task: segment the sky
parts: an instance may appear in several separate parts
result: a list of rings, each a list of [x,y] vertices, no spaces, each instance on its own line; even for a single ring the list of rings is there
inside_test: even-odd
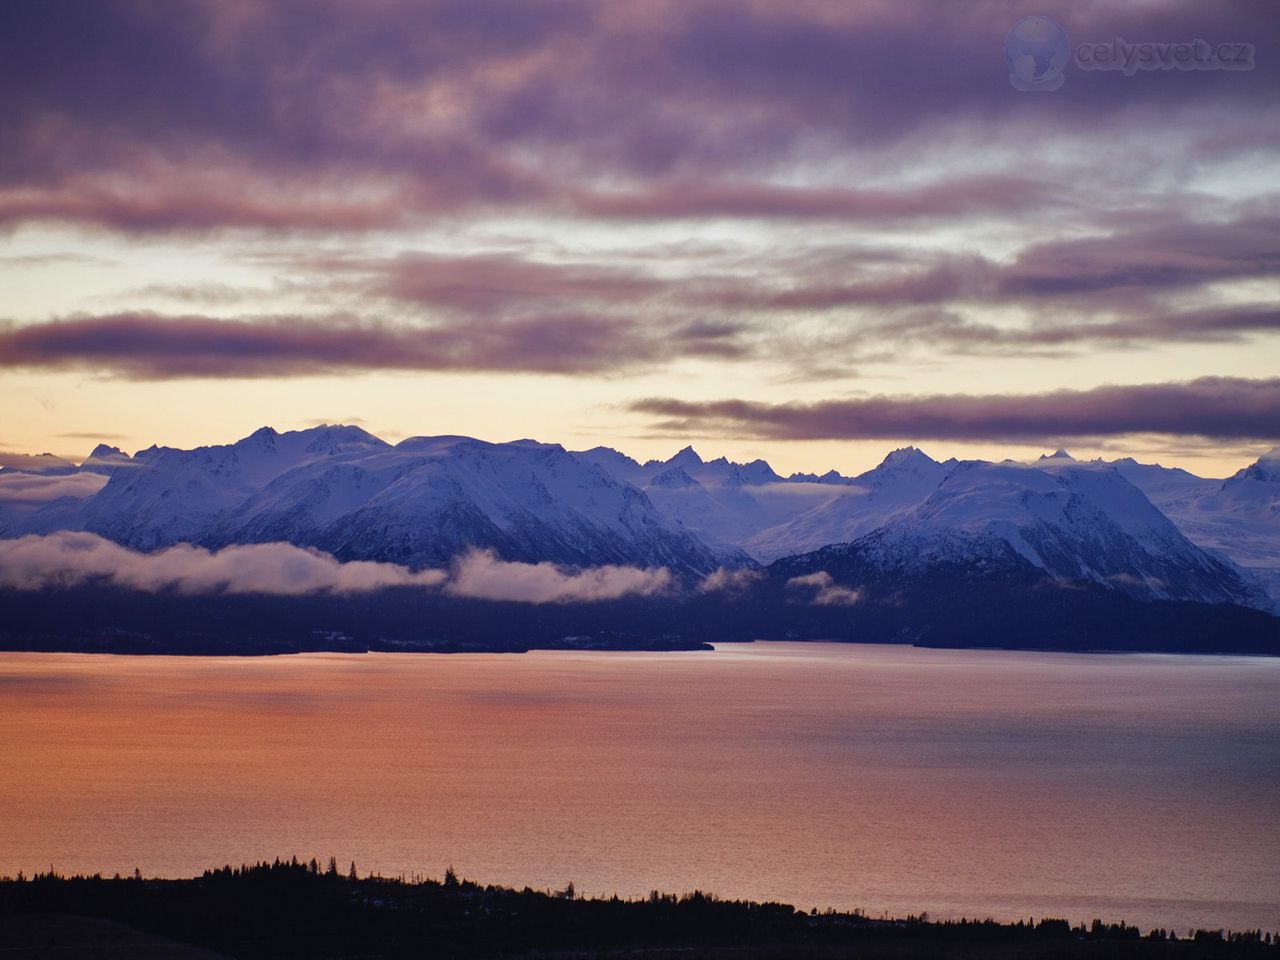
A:
[[[1280,442],[1280,21],[1271,2],[854,2],[850,0],[274,0],[16,0],[0,9],[0,451],[83,457],[98,440],[125,448],[229,442],[267,424],[282,430],[329,422],[355,423],[389,440],[440,433],[614,447],[643,460],[692,444],[706,456],[766,457],[777,469],[858,472],[907,442],[937,457],[1028,457],[1063,446],[1078,456],[1126,456],[1225,476]],[[1129,70],[1093,69],[1119,42],[1151,44]],[[1174,45],[1196,42],[1214,59],[1176,62]],[[1044,65],[1019,43],[1044,41]]]

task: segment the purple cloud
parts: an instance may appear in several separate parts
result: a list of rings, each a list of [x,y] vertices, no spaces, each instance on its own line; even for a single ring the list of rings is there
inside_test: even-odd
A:
[[[480,321],[431,326],[406,326],[341,317],[322,320],[291,317],[224,319],[196,316],[167,317],[148,313],[124,313],[0,327],[0,368],[75,369],[146,379],[209,377],[247,378],[297,376],[337,371],[386,370],[488,370],[573,374],[632,369],[685,354],[731,358],[743,349],[724,328],[695,324],[657,329],[632,319],[566,314],[537,315],[505,321]]]
[[[957,215],[1063,198],[1073,174],[995,171],[912,192],[852,182],[834,187],[778,186],[790,167],[914,146],[1005,153],[1057,133],[1166,133],[1173,118],[1207,154],[1223,150],[1224,131],[1247,132],[1255,146],[1276,147],[1275,123],[1280,64],[1262,55],[1249,73],[1168,72],[1127,78],[1076,70],[1059,97],[1019,96],[1006,82],[1000,49],[1004,33],[1035,5],[989,0],[963,4],[829,4],[818,0],[631,4],[577,0],[392,0],[357,6],[333,0],[162,4],[53,0],[0,5],[0,116],[5,117],[6,147],[0,154],[0,224],[52,218],[139,231],[237,226],[264,229],[363,230],[394,226],[472,207],[570,209],[594,217],[833,216],[873,219]],[[1238,40],[1268,49],[1280,41],[1280,25],[1262,6],[1211,0],[1128,8],[1082,2],[1059,12],[1074,39]],[[967,130],[968,142],[938,142],[951,129]]]
[[[1066,204],[1066,197],[1060,189],[1028,178],[983,176],[951,179],[908,188],[874,189],[781,187],[762,183],[705,181],[655,185],[648,190],[632,193],[595,193],[578,195],[573,204],[579,212],[600,217],[625,219],[740,218],[825,219],[876,223],[950,217],[992,212],[1018,212]]]
[[[1270,440],[1280,437],[1280,379],[1255,380],[1207,376],[1190,382],[1102,387],[1078,391],[1065,390],[1038,394],[985,395],[879,396],[804,404],[772,404],[738,400],[695,402],[666,398],[648,398],[631,403],[631,410],[660,418],[655,427],[678,432],[731,433],[761,438],[795,440],[836,439],[930,439],[1047,442],[1058,438],[1093,437],[1146,433],[1231,439]]]
[[[645,273],[594,263],[555,263],[502,255],[454,257],[422,254],[405,254],[384,261],[321,261],[312,267],[367,273],[364,292],[405,303],[446,308],[469,314],[494,314],[532,305],[577,304],[629,304],[648,296],[669,291],[675,284]]]

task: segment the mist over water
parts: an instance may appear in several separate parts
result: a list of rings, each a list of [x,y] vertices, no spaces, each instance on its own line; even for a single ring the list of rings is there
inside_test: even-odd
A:
[[[1280,927],[1280,659],[1064,655],[850,645],[760,643],[720,647],[714,654],[537,653],[526,655],[315,655],[261,659],[0,654],[0,872],[48,870],[189,876],[213,865],[292,855],[357,861],[362,873],[441,875],[449,864],[476,881],[561,888],[571,880],[582,894],[644,895],[654,888],[901,914],[1127,920],[1143,927]]]

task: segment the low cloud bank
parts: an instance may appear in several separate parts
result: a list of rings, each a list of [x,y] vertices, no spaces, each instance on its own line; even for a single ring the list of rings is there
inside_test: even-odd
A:
[[[299,595],[324,592],[342,594],[360,593],[393,586],[436,586],[444,580],[443,572],[432,570],[413,572],[402,566],[361,561],[344,563],[327,554],[282,543],[239,545],[213,551],[183,543],[151,553],[137,552],[87,532],[61,532],[43,536],[26,536],[11,540],[0,540],[0,586],[28,591],[48,587],[72,587],[94,582],[149,592],[168,590],[191,594],[209,593]]]
[[[861,601],[862,597],[861,591],[844,587],[834,583],[833,577],[827,571],[819,571],[814,573],[789,579],[786,585],[788,589],[804,589],[811,588],[815,590],[811,603],[818,606],[839,605],[853,605]]]
[[[109,477],[96,473],[82,473],[67,475],[48,475],[12,472],[0,472],[0,503],[44,503],[64,497],[83,498],[95,495],[106,483]]]
[[[673,578],[666,568],[641,568],[607,565],[571,572],[547,562],[532,564],[501,561],[490,551],[473,551],[459,557],[446,590],[452,595],[475,599],[536,603],[605,601],[630,596],[651,596],[667,592],[673,588]]]
[[[608,565],[576,571],[545,563],[530,564],[502,561],[489,551],[473,551],[457,559],[450,574],[436,569],[413,571],[401,565],[363,561],[342,562],[320,551],[281,543],[238,545],[213,551],[183,543],[151,553],[138,552],[90,533],[66,531],[0,541],[0,588],[27,590],[73,587],[96,583],[149,592],[172,590],[187,594],[261,594],[291,596],[319,593],[356,594],[392,587],[444,588],[450,595],[472,599],[534,603],[591,602],[664,593],[673,588],[674,580],[666,568],[638,568]]]
[[[738,592],[744,590],[765,577],[762,571],[750,569],[742,569],[732,570],[722,567],[709,574],[699,583],[698,590],[703,593],[726,592]]]

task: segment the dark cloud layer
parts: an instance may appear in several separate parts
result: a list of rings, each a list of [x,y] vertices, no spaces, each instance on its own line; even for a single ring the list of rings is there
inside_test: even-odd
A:
[[[631,320],[569,315],[533,316],[507,322],[469,323],[420,327],[338,318],[322,320],[294,317],[223,319],[200,316],[169,317],[142,312],[64,319],[33,325],[0,327],[0,368],[73,369],[146,379],[287,377],[344,371],[431,370],[506,371],[574,374],[628,369],[681,355],[732,356],[740,349],[718,328],[694,324],[657,331]]]
[[[1023,15],[1045,12],[1039,4],[988,0],[966,3],[695,2],[591,3],[579,0],[380,0],[362,5],[330,0],[262,2],[49,0],[0,4],[0,109],[5,137],[0,157],[0,224],[46,219],[94,223],[132,231],[237,227],[343,230],[386,227],[474,206],[553,208],[606,217],[942,216],[987,208],[1061,203],[1063,196],[1041,162],[1026,163],[1019,172],[948,178],[908,194],[854,182],[817,188],[781,187],[772,175],[792,164],[915,143],[933,150],[944,130],[967,129],[971,149],[994,143],[1034,145],[1038,137],[1069,131],[1164,132],[1176,113],[1210,151],[1244,130],[1261,143],[1280,88],[1280,64],[1262,54],[1249,74],[1168,71],[1131,77],[1075,70],[1063,97],[1031,98],[1010,89],[1000,51],[1005,32]],[[1280,36],[1280,23],[1264,5],[1213,1],[1120,7],[1093,1],[1054,11],[1074,39],[1235,40],[1272,50]],[[360,200],[341,198],[353,184],[363,188]]]
[[[922,439],[1044,442],[1059,438],[1096,437],[1145,433],[1232,439],[1269,440],[1280,438],[1280,379],[1253,380],[1212,376],[1184,383],[1099,387],[1091,390],[1011,395],[945,395],[902,397],[880,396],[806,404],[772,404],[733,400],[698,403],[656,397],[632,403],[634,411],[657,417],[659,429],[707,434],[722,431],[771,439],[802,440],[827,439]]]
[[[124,263],[152,243],[174,244],[195,261],[209,240],[280,247],[278,264],[252,263],[259,284],[228,282],[228,245],[208,277],[172,277],[105,298],[58,301],[93,312],[57,318],[31,310],[0,328],[0,369],[78,370],[143,379],[307,376],[338,371],[499,371],[604,376],[647,370],[687,357],[771,363],[783,378],[935,354],[1023,356],[1172,344],[1258,341],[1269,349],[1280,329],[1280,195],[1268,175],[1280,155],[1280,25],[1269,4],[1218,0],[1129,4],[1082,0],[1047,9],[1037,0],[934,2],[798,0],[183,0],[16,0],[0,4],[0,231],[47,223],[110,232]],[[807,406],[650,400],[636,407],[681,430],[718,426],[765,436],[1019,438],[1148,432],[1243,438],[1275,436],[1273,381],[1207,380],[1025,397],[880,397]],[[1023,15],[1051,14],[1075,41],[1234,41],[1256,45],[1256,68],[1248,72],[1160,71],[1130,76],[1071,67],[1063,90],[1035,96],[1011,88],[1002,51],[1006,32]],[[711,220],[728,251],[717,257],[610,254],[613,233],[676,245]],[[2,266],[50,269],[37,252]]]

